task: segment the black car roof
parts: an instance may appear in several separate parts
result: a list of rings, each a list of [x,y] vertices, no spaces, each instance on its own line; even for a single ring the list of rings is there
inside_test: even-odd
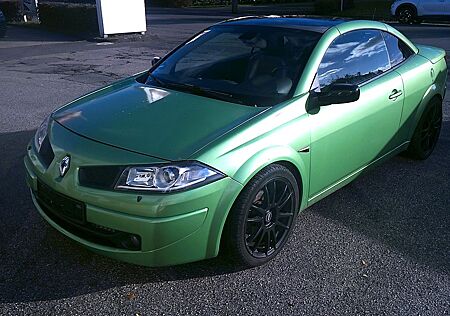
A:
[[[263,26],[280,27],[301,29],[323,33],[330,28],[336,25],[343,23],[347,21],[346,19],[338,18],[331,19],[321,18],[309,18],[297,16],[252,16],[248,17],[245,17],[227,20],[218,25],[246,25]]]

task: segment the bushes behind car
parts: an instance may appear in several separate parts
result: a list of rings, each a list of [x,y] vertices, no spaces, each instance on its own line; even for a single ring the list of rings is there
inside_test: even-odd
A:
[[[318,14],[327,14],[335,12],[340,10],[341,8],[341,0],[316,0],[315,3],[315,12]],[[353,0],[344,0],[343,4],[343,8],[344,10],[353,7]]]
[[[190,6],[193,4],[193,0],[150,0],[152,1],[146,0],[147,4],[150,4],[154,6],[167,7],[185,7]]]
[[[96,6],[93,4],[88,4],[57,2],[39,2],[38,6],[39,14],[39,18],[43,26],[60,31],[70,33],[80,33],[91,34],[98,33],[98,24]]]
[[[4,37],[6,32],[6,21],[4,16],[1,10],[0,11],[0,38]]]
[[[20,2],[17,0],[6,1],[2,1],[0,0],[0,9],[3,13],[5,17],[8,22],[16,21],[20,20],[20,16],[21,6]]]
[[[178,7],[199,6],[205,6],[224,5],[231,6],[231,0],[146,0],[147,4],[155,6],[168,7]],[[239,4],[251,4],[255,5],[262,4],[295,3],[302,2],[310,2],[313,0],[239,0]]]

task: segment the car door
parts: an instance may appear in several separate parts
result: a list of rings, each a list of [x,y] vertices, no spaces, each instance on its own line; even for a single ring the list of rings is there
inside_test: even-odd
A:
[[[443,0],[443,8],[442,12],[444,13],[441,13],[447,16],[450,16],[450,0]]]
[[[399,73],[390,70],[390,63],[385,43],[379,30],[359,30],[346,33],[335,39],[326,52],[319,67],[312,89],[316,91],[323,91],[335,83],[347,83],[360,85],[360,97],[356,102],[323,106],[317,111],[308,114],[311,128],[311,163],[310,200],[329,192],[348,177],[397,146],[396,133],[399,127],[403,103],[403,83]]]
[[[419,4],[418,12],[420,16],[435,15],[442,15],[443,13],[444,8],[446,0],[421,0]]]

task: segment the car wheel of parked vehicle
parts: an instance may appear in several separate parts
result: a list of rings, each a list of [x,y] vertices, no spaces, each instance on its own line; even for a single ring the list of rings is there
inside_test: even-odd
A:
[[[409,24],[413,23],[415,21],[416,17],[416,10],[413,6],[409,5],[402,5],[404,6],[400,6],[397,11],[397,16],[400,23]]]
[[[299,205],[300,194],[297,181],[293,174],[284,166],[278,164],[274,164],[265,168],[254,177],[242,191],[231,210],[224,229],[224,245],[227,252],[235,262],[245,267],[252,267],[264,264],[276,256],[285,244],[292,232]]]
[[[4,37],[6,32],[6,20],[4,15],[2,11],[0,9],[0,38]]]
[[[412,158],[420,160],[423,160],[429,157],[434,149],[440,133],[442,122],[442,102],[436,98],[429,103],[422,116],[415,130],[410,144],[407,150],[407,154]]]

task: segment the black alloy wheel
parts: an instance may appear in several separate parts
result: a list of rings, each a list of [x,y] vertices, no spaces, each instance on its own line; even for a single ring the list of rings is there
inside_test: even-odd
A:
[[[398,19],[400,23],[406,24],[410,24],[414,22],[415,16],[416,15],[414,10],[412,7],[408,6],[403,6],[405,7],[401,7],[398,11]]]
[[[269,256],[279,248],[283,246],[286,241],[294,219],[295,210],[294,191],[291,184],[285,178],[276,178],[268,181],[257,193],[247,213],[245,233],[245,239],[246,247],[250,254],[257,258],[264,258]]]
[[[438,140],[442,124],[442,105],[441,100],[435,99],[429,103],[429,104],[425,110],[417,126],[407,152],[412,158],[423,160],[429,157],[433,151]]]
[[[266,167],[256,174],[241,192],[230,211],[224,228],[222,240],[222,249],[232,261],[242,267],[254,267],[264,264],[276,256],[287,242],[295,224],[295,220],[300,204],[300,196],[299,181],[286,166],[278,164],[273,164]]]

